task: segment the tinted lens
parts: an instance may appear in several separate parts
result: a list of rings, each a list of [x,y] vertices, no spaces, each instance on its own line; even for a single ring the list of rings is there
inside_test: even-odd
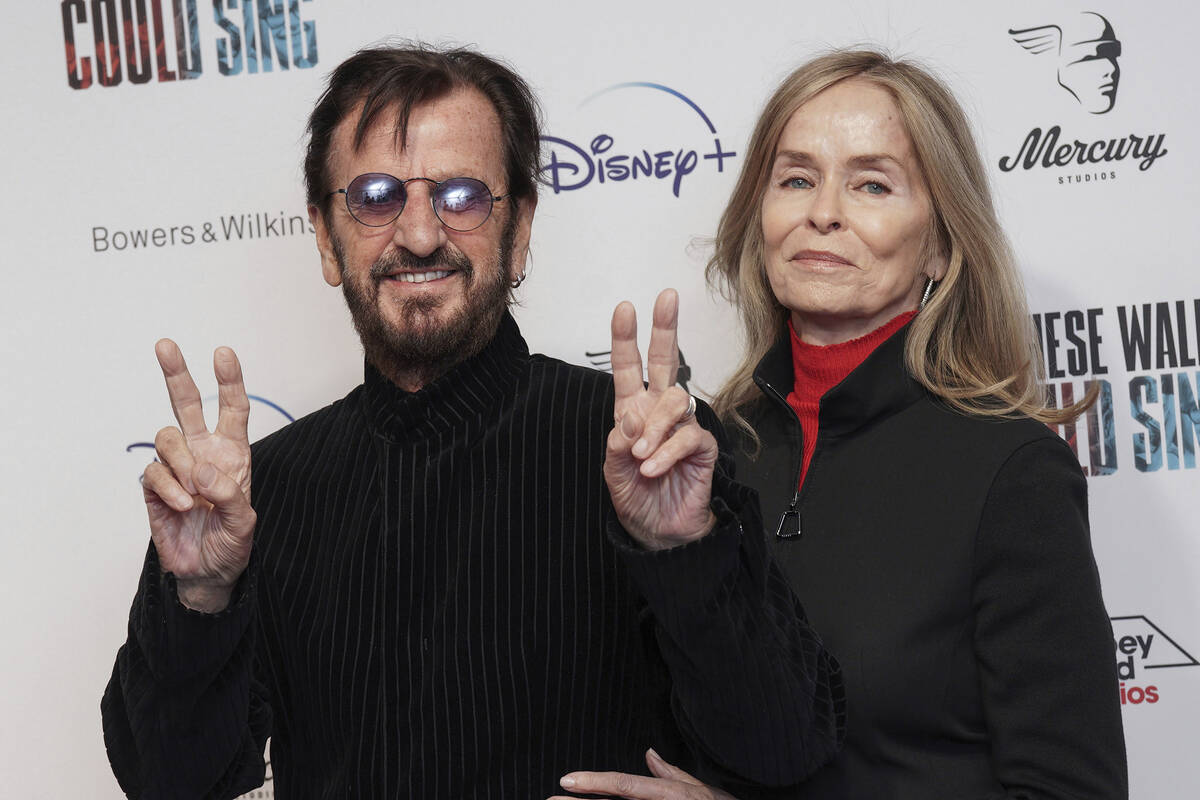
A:
[[[405,189],[399,180],[390,175],[378,173],[367,173],[354,179],[346,191],[347,203],[350,213],[360,222],[369,226],[383,226],[394,220],[403,210],[406,196]]]
[[[441,183],[435,191],[433,199],[435,211],[445,226],[458,231],[468,231],[477,228],[487,220],[491,212],[493,203],[491,191],[483,182],[470,178],[454,178]]]

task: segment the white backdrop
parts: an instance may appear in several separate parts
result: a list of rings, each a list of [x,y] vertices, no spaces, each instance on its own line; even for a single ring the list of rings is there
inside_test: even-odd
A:
[[[251,432],[261,435],[344,394],[361,376],[361,355],[339,293],[325,286],[308,226],[288,226],[305,209],[299,173],[305,120],[327,71],[359,47],[389,35],[471,44],[512,61],[543,99],[560,191],[543,190],[534,229],[533,263],[517,314],[531,347],[579,363],[603,366],[610,309],[627,297],[645,314],[660,287],[676,286],[682,295],[681,346],[696,391],[716,389],[738,350],[732,314],[703,286],[704,236],[712,233],[762,101],[788,69],[823,47],[869,41],[922,59],[948,79],[968,107],[984,148],[1005,224],[1023,264],[1031,301],[1062,386],[1081,396],[1085,380],[1105,380],[1107,416],[1068,432],[1090,472],[1094,542],[1122,669],[1132,793],[1139,800],[1200,797],[1194,745],[1200,690],[1200,541],[1196,513],[1200,329],[1198,112],[1193,49],[1200,11],[1191,3],[1121,1],[988,3],[745,0],[736,4],[612,0],[605,4],[296,0],[110,0],[43,2],[9,6],[1,35],[7,79],[1,217],[6,248],[0,402],[12,448],[0,464],[0,597],[5,655],[0,665],[0,794],[13,798],[120,797],[102,746],[98,702],[120,642],[148,534],[137,481],[155,431],[172,420],[151,347],[164,334],[179,340],[206,394],[216,392],[207,361],[215,345],[235,346],[256,401]],[[1069,34],[1084,11],[1104,15],[1121,44],[1119,85],[1112,110],[1091,114],[1069,90],[1079,76],[1058,73],[1057,49],[1034,55],[1008,33],[1057,23]],[[658,177],[586,182],[587,159],[658,157]],[[233,61],[228,42],[274,6],[281,11],[270,48],[261,35]],[[148,9],[145,67],[125,39],[122,6]],[[1058,126],[1058,143],[1026,170],[1021,144]],[[1081,153],[1114,160],[1060,166]],[[119,55],[120,83],[102,85],[112,72]]]

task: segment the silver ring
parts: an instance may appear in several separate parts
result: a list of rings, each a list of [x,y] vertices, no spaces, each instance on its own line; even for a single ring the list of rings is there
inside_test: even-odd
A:
[[[689,394],[689,400],[687,409],[680,418],[680,422],[685,422],[695,416],[697,405],[696,398],[692,395]]]

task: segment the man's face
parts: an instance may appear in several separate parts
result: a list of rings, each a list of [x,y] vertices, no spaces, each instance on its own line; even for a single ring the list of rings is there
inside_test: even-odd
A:
[[[445,227],[435,214],[430,201],[433,184],[417,180],[405,185],[408,200],[396,221],[381,227],[369,227],[356,221],[347,210],[344,194],[333,197],[327,219],[311,207],[325,280],[334,286],[341,285],[369,360],[388,374],[415,372],[429,378],[482,348],[493,336],[506,304],[508,286],[525,263],[534,203],[525,201],[518,210],[510,197],[496,203],[488,220],[476,229],[462,233]],[[438,181],[459,177],[479,178],[497,195],[507,194],[499,118],[489,101],[475,90],[455,90],[451,94],[413,108],[409,119],[406,146],[400,150],[394,132],[394,115],[382,114],[356,153],[352,136],[360,112],[356,108],[335,130],[330,153],[331,188],[346,188],[356,176],[369,172],[386,173],[401,179],[425,177]]]

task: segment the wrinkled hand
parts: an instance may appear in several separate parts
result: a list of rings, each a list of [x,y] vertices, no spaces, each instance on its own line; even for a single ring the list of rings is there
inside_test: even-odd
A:
[[[678,295],[670,289],[661,292],[655,303],[648,355],[648,385],[643,384],[642,362],[636,339],[636,313],[631,303],[623,302],[615,309],[612,320],[612,363],[615,397],[615,425],[608,438],[604,474],[616,512],[626,531],[647,550],[665,549],[697,539],[711,530],[716,521],[709,507],[713,472],[718,456],[718,445],[712,434],[702,428],[693,415],[686,417],[690,396],[675,384],[679,364],[677,343]]]
[[[176,574],[180,601],[189,608],[212,613],[227,607],[234,585],[248,564],[256,516],[250,504],[250,451],[247,428],[250,407],[237,357],[230,348],[218,348],[214,354],[214,370],[219,386],[219,417],[215,429],[210,433],[204,421],[200,394],[188,371],[181,352],[173,341],[163,338],[155,347],[178,426],[162,428],[154,438],[158,460],[150,464],[143,475],[143,489],[153,540],[162,570]]]
[[[563,787],[574,793],[599,795],[630,800],[737,800],[724,791],[704,784],[687,772],[664,761],[654,750],[650,748],[646,755],[646,762],[654,778],[616,772],[572,772],[561,780]],[[567,797],[557,796],[549,800],[572,800]]]

